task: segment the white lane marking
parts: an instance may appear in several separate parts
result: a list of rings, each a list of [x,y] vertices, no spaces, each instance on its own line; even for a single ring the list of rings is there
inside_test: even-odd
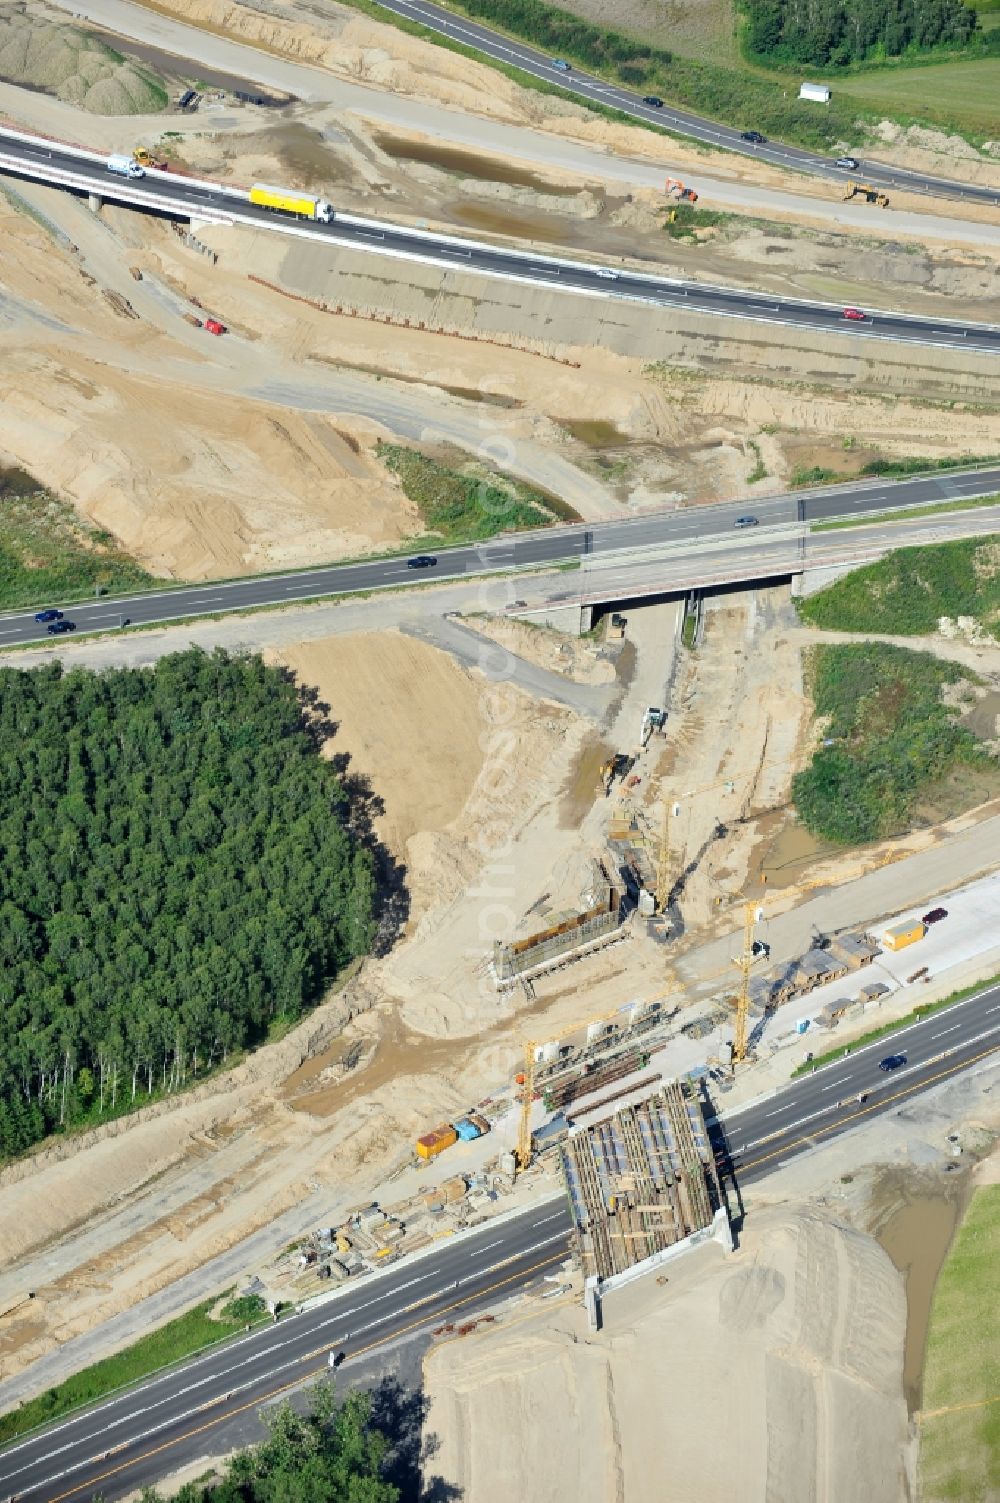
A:
[[[934,1039],[942,1037],[949,1033],[954,1032],[962,1026],[960,1023],[932,1035],[931,1038]]]
[[[821,1087],[824,1092],[838,1087],[850,1083],[847,1079],[842,1079]]]
[[[208,1375],[150,1404],[131,1410],[120,1418],[107,1421],[103,1427],[105,1434],[140,1415],[150,1414],[165,1404],[173,1403],[209,1383],[219,1382],[263,1357],[274,1355],[275,1347],[259,1347],[256,1352],[229,1367]],[[310,1327],[310,1334],[351,1319],[359,1312],[439,1274],[431,1271],[394,1288],[361,1305],[354,1306],[352,1310]],[[219,1403],[219,1397],[211,1398],[180,1414],[171,1416],[137,1435],[129,1437],[122,1445],[134,1445],[172,1424],[177,1423]],[[513,1254],[498,1265],[489,1265],[478,1273],[487,1273],[506,1262],[516,1260],[555,1241],[564,1240],[564,1234],[557,1233]],[[350,1327],[349,1334],[372,1329],[415,1307],[419,1300],[364,1326]],[[42,1486],[61,1478],[99,1458],[102,1454],[86,1459],[33,1486]],[[264,1376],[273,1377],[301,1364],[303,1357],[296,1357],[273,1368]],[[46,1459],[53,1459],[82,1442],[75,1440],[49,1452]],[[262,1379],[260,1374],[229,1393],[238,1394],[255,1385]],[[38,1436],[33,1436],[5,1453],[9,1457],[32,1442]],[[16,1477],[37,1463],[29,1461],[24,1467],[3,1475],[7,1478]],[[81,1416],[76,1416],[47,1433],[52,1435],[74,1423]],[[439,1293],[447,1294],[450,1281],[446,1281]],[[135,1393],[119,1396],[123,1398],[136,1397]],[[295,1328],[293,1324],[288,1327],[294,1334]],[[245,1345],[246,1338],[238,1344]]]
[[[479,1249],[471,1249],[469,1255],[474,1256],[476,1251],[482,1251],[502,1245],[502,1239],[485,1244]]]

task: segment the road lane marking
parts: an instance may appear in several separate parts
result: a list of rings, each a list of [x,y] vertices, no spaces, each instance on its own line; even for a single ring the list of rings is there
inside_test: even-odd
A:
[[[931,1035],[931,1039],[937,1039],[957,1030],[963,1026],[960,1022],[947,1029],[943,1030],[938,1033]]]
[[[997,1052],[998,1044],[994,1043],[990,1047],[967,1059],[955,1063],[925,1080],[916,1082],[891,1096],[883,1098],[869,1106],[865,1106],[845,1117],[817,1130],[811,1136],[816,1138],[825,1136],[848,1123],[865,1117],[877,1111],[881,1112],[893,1102],[914,1094],[918,1091],[926,1089],[936,1081],[946,1078]],[[804,1137],[758,1158],[742,1164],[741,1169],[745,1171],[787,1153],[790,1147],[810,1141]]]
[[[98,1475],[88,1482],[80,1483],[52,1497],[48,1503],[59,1503],[116,1475],[212,1428],[217,1424],[265,1404],[278,1396],[302,1385],[308,1379],[300,1376],[237,1408],[217,1415],[204,1423]],[[563,1255],[559,1252],[522,1271],[454,1302],[426,1319],[437,1319],[469,1303],[562,1259]],[[420,1327],[426,1322],[422,1319],[360,1349],[352,1355],[356,1359]],[[44,1479],[32,1487],[43,1487],[62,1480],[77,1466]],[[325,1363],[314,1374],[318,1377],[328,1371]],[[217,1404],[225,1399],[211,1401]]]

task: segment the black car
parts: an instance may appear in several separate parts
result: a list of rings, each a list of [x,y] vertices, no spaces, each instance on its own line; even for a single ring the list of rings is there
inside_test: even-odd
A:
[[[653,108],[662,108],[664,103],[662,99],[656,96],[644,96],[642,102],[646,105]]]
[[[752,144],[765,144],[767,138],[758,131],[754,130],[741,132],[741,139]]]
[[[437,558],[429,555],[419,555],[407,559],[407,568],[418,569],[432,567],[437,564]]]
[[[880,1071],[888,1073],[893,1071],[905,1065],[907,1061],[907,1057],[905,1053],[888,1055],[879,1062],[879,1067]]]
[[[60,619],[51,623],[47,627],[47,633],[53,635],[59,635],[76,631],[75,623],[64,619]]]
[[[937,907],[924,914],[921,921],[926,928],[948,917],[948,911],[942,907]]]
[[[34,619],[37,623],[44,624],[61,620],[63,613],[57,609],[52,608],[41,611],[35,614]]]
[[[737,518],[734,525],[737,529],[744,529],[759,526],[759,521],[755,516],[749,515],[745,515]]]

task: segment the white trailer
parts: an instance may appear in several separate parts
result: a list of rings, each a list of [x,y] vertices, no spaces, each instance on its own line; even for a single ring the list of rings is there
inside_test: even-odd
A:
[[[800,87],[799,94],[799,99],[828,104],[831,97],[831,91],[828,85],[803,82]]]
[[[130,156],[119,153],[108,158],[105,165],[107,171],[133,179],[142,179],[145,175],[145,170]]]

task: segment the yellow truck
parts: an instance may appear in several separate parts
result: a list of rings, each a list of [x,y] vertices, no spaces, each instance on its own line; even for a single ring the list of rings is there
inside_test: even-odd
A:
[[[922,939],[926,933],[926,929],[922,921],[911,919],[896,925],[886,930],[882,937],[882,943],[887,950],[898,951]]]
[[[256,183],[249,192],[249,200],[252,204],[279,212],[329,224],[334,218],[333,208],[327,201],[310,194]]]

